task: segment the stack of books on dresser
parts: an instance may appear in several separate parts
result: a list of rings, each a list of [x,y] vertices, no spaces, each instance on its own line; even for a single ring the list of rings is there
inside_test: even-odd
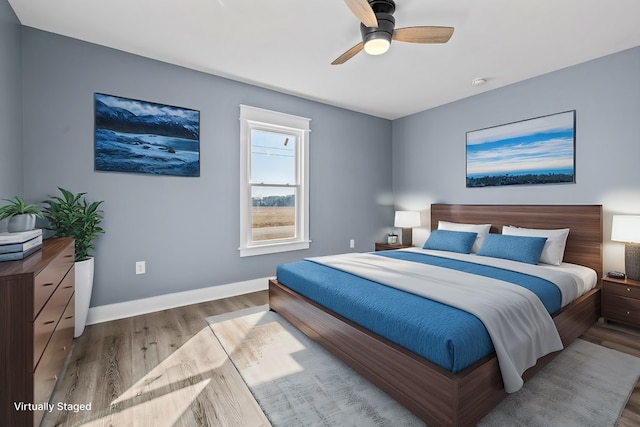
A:
[[[4,232],[0,233],[0,261],[10,261],[23,259],[42,248],[42,229],[35,229],[30,231],[20,232]]]

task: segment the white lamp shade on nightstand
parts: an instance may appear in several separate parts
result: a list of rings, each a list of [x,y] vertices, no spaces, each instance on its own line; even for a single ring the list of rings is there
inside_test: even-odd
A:
[[[395,217],[394,226],[401,228],[409,228],[416,227],[420,226],[420,213],[417,211],[395,211]]]
[[[420,217],[420,213],[417,211],[396,211],[395,214],[394,226],[397,227],[402,228],[402,244],[412,246],[412,228],[417,227],[421,225]]]
[[[612,227],[611,240],[628,243],[640,243],[640,215],[613,215]]]
[[[611,240],[616,241],[625,242],[625,271],[628,278],[635,280],[640,280],[640,215],[613,215]]]

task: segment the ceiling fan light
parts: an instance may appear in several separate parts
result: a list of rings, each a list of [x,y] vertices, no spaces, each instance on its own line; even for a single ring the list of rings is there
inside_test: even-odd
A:
[[[379,55],[383,54],[388,51],[390,45],[390,41],[384,38],[375,38],[367,41],[364,45],[364,49],[367,54],[372,55]]]

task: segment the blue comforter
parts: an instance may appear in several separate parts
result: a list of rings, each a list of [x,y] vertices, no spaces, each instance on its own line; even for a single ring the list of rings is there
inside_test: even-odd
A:
[[[372,331],[454,373],[459,372],[494,351],[493,345],[486,329],[478,318],[462,310],[310,261],[300,261],[277,266],[278,281],[289,288],[363,327]],[[534,276],[494,267],[419,253],[399,251],[382,251],[375,254],[454,269],[507,281],[526,288],[537,294],[551,315],[559,309],[561,304],[560,290],[551,282]]]

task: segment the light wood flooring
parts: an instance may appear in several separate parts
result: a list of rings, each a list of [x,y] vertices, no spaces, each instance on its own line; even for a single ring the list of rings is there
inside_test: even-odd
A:
[[[65,402],[78,405],[91,403],[91,410],[84,410],[79,406],[60,411],[58,407],[44,417],[42,426],[186,426],[269,426],[269,423],[206,323],[206,317],[268,303],[267,291],[168,310],[94,325],[87,326],[83,335],[76,339],[64,372],[52,397],[51,403]],[[581,337],[586,340],[640,357],[640,331],[597,323]],[[619,421],[619,427],[640,426],[640,383],[633,392]]]
[[[42,426],[151,426],[155,427],[172,426],[192,427],[197,426],[269,426],[270,424],[205,321],[207,317],[267,303],[269,298],[266,290],[256,293],[204,303],[88,326],[81,337],[75,340],[65,371],[51,399],[51,403],[63,402],[79,404],[91,403],[91,410],[63,411],[55,410],[44,417]]]

